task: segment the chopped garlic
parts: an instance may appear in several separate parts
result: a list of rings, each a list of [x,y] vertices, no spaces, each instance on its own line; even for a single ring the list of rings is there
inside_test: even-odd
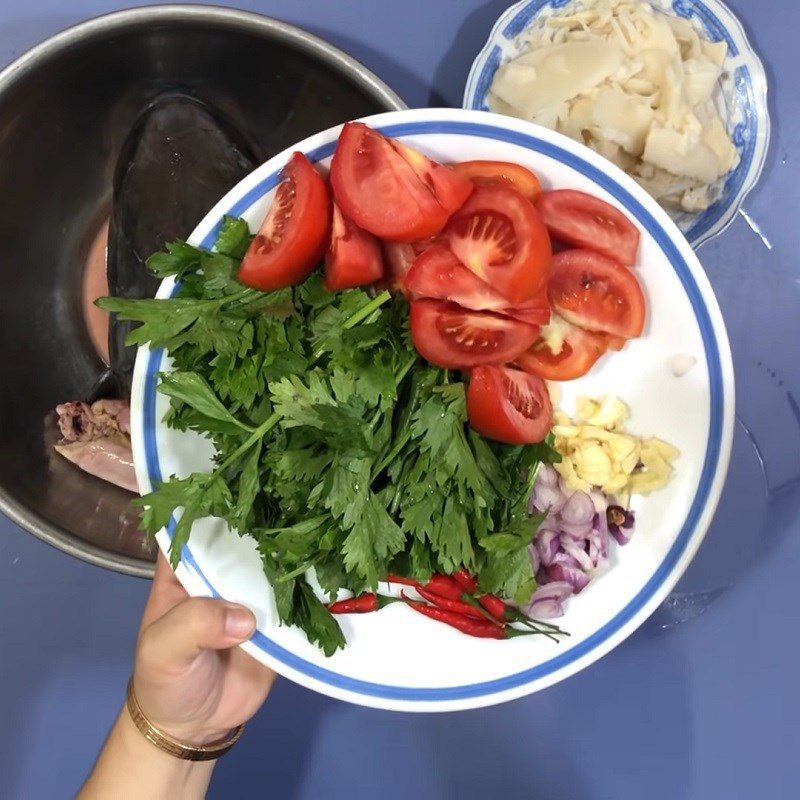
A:
[[[630,174],[663,205],[694,213],[706,209],[719,194],[724,176],[738,163],[738,154],[717,111],[714,98],[727,54],[726,43],[707,41],[689,21],[652,7],[647,0],[574,0],[563,9],[541,17],[516,40],[518,55],[497,69],[489,94],[489,107],[493,111],[534,121],[586,144]]]
[[[677,458],[680,454],[677,448],[666,442],[654,437],[646,441],[648,445],[664,459],[668,461],[671,461]]]
[[[573,449],[571,459],[575,467],[575,471],[585,482],[598,486],[606,485],[614,476],[614,468],[609,451],[600,443],[589,440],[585,440],[578,446]]]
[[[624,504],[632,493],[648,493],[666,485],[672,475],[672,463],[679,455],[679,451],[668,443],[655,437],[639,437],[625,431],[624,426],[629,416],[629,409],[619,398],[610,395],[600,399],[582,397],[577,399],[575,419],[571,419],[561,411],[555,412],[553,432],[555,449],[561,454],[562,460],[554,466],[569,488],[589,491],[599,487],[605,494],[616,495]]]
[[[669,361],[669,365],[672,372],[675,377],[682,377],[688,373],[697,363],[697,359],[693,355],[685,353],[680,353],[673,356]]]
[[[583,398],[578,404],[578,418],[589,425],[603,427],[609,430],[619,429],[628,420],[628,408],[619,398],[609,395],[600,401]]]

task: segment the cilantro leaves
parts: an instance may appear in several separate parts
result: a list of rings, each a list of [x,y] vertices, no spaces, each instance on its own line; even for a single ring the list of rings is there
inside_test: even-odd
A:
[[[358,592],[374,588],[388,572],[402,572],[425,580],[433,571],[448,573],[464,567],[478,574],[482,589],[520,600],[536,587],[527,548],[540,521],[526,512],[537,463],[558,458],[547,444],[517,448],[486,441],[468,428],[464,384],[448,372],[425,364],[409,343],[407,303],[384,292],[374,297],[359,289],[329,294],[316,273],[300,286],[264,294],[244,287],[234,279],[238,265],[252,238],[244,220],[224,218],[213,252],[176,241],[147,262],[155,275],[175,277],[179,285],[173,298],[153,300],[102,299],[98,305],[140,325],[131,332],[128,343],[167,348],[174,370],[161,376],[159,390],[171,399],[166,422],[175,428],[196,430],[211,439],[217,451],[213,472],[171,478],[135,503],[142,509],[141,526],[152,534],[174,520],[171,560],[177,563],[194,521],[208,515],[223,518],[235,531],[255,537],[282,623],[300,626],[328,656],[345,644],[340,627],[304,577],[313,566],[319,584],[329,596],[342,589]]]

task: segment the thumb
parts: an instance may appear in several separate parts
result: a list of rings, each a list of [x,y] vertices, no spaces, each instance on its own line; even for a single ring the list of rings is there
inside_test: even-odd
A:
[[[164,668],[178,668],[189,665],[202,650],[215,650],[228,649],[248,639],[255,630],[256,622],[254,614],[246,607],[219,599],[201,598],[189,598],[177,605],[145,629],[140,640],[140,656],[152,665]]]

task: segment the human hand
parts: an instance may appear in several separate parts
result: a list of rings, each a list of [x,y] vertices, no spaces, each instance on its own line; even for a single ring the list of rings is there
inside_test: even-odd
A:
[[[144,612],[138,640],[133,681],[135,694],[142,711],[152,723],[165,733],[186,744],[201,745],[225,738],[232,729],[250,719],[263,703],[275,679],[273,672],[236,646],[250,637],[255,629],[255,618],[250,609],[218,599],[189,598],[172,571],[163,554],[159,554],[151,593]]]

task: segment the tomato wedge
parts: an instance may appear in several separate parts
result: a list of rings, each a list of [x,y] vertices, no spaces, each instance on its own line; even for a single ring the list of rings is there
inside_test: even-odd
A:
[[[419,299],[411,302],[410,317],[412,340],[417,350],[426,360],[440,367],[451,369],[465,369],[484,364],[501,364],[511,361],[530,347],[538,336],[537,327],[491,312],[465,309],[453,303],[430,299]]]
[[[263,291],[270,291],[302,282],[316,266],[324,253],[331,225],[331,203],[329,191],[324,181],[303,153],[295,152],[286,166],[267,215],[244,257],[237,273],[238,279],[245,285]]]
[[[497,290],[512,304],[519,304],[532,299],[548,279],[551,250],[548,234],[534,206],[517,191],[503,185],[488,184],[477,187],[470,198],[449,222],[442,235],[452,252],[474,273]]]
[[[619,352],[624,348],[628,341],[626,338],[604,334],[606,349]],[[602,334],[596,334],[599,336]]]
[[[536,175],[528,169],[522,166],[511,162],[483,160],[475,160],[451,164],[453,169],[477,185],[488,183],[499,183],[515,189],[528,200],[535,203],[542,193],[541,185]]]
[[[491,310],[536,325],[546,324],[550,317],[550,306],[546,291],[542,291],[525,305],[509,306],[508,302],[502,295],[464,266],[448,248],[439,244],[434,244],[422,252],[414,261],[406,276],[405,286],[410,295],[451,301],[471,310]]]
[[[471,427],[485,437],[512,445],[530,444],[542,441],[547,435],[552,425],[552,406],[546,385],[542,379],[522,371],[505,367],[485,365],[474,368],[471,372],[467,395],[467,410]]]
[[[503,309],[504,314],[529,324],[540,326],[548,324],[551,318],[551,309],[546,286],[545,286],[530,300],[523,304],[515,306],[510,306]]]
[[[544,191],[537,203],[537,208],[545,225],[554,239],[577,248],[586,248],[615,259],[626,265],[632,265],[636,262],[639,242],[639,231],[626,215],[608,203],[583,192],[572,190]]]
[[[331,165],[330,178],[335,198],[345,216],[369,232],[385,240],[407,242],[430,237],[440,232],[453,212],[462,205],[474,188],[467,179],[410,148],[382,135],[360,122],[345,123],[339,138]]]
[[[553,256],[548,292],[552,307],[568,322],[583,328],[629,339],[638,337],[643,330],[645,315],[645,299],[637,279],[632,271],[613,259],[589,250],[574,249],[560,252]]]
[[[343,216],[337,205],[334,202],[331,241],[325,258],[324,281],[325,288],[331,291],[346,289],[374,283],[383,276],[383,259],[379,241],[374,237]]]
[[[406,292],[406,276],[414,261],[430,244],[431,240],[427,239],[419,241],[405,243],[391,242],[383,242],[383,249],[386,267],[385,280],[379,283],[381,287],[396,291]]]
[[[549,326],[542,329],[541,333],[534,345],[524,353],[514,359],[516,365],[525,371],[547,380],[563,381],[577,378],[587,374],[607,348],[607,337],[603,334],[596,334],[571,325],[564,320],[554,315]],[[554,331],[557,331],[557,350],[554,349],[551,339]]]
[[[449,166],[443,165],[433,160],[416,150],[395,139],[388,139],[390,143],[403,157],[418,177],[433,193],[439,203],[445,211],[448,217],[462,206],[473,190],[471,182],[460,175]]]

